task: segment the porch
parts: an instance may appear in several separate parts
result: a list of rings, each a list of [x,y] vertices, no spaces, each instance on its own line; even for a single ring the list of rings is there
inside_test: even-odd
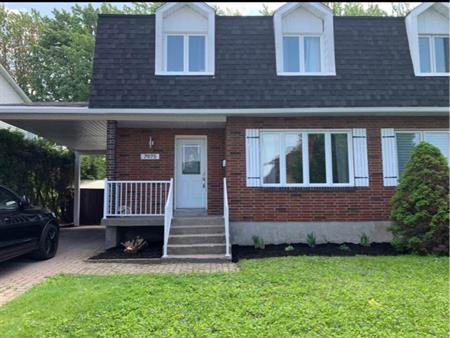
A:
[[[223,215],[217,216],[208,216],[207,209],[174,209],[174,181],[172,177],[169,181],[128,181],[124,180],[118,181],[107,180],[105,184],[104,209],[104,216],[102,222],[106,227],[105,240],[106,248],[115,247],[123,239],[124,230],[137,229],[137,233],[151,237],[158,237],[158,231],[162,230],[163,240],[163,259],[197,261],[206,260],[231,260],[231,247],[230,240],[228,199],[226,178],[223,178]]]

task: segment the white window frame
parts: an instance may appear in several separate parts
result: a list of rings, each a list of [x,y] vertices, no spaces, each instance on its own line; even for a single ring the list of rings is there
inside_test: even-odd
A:
[[[450,35],[436,34],[419,34],[418,39],[423,38],[428,38],[429,40],[428,45],[429,43],[430,57],[430,67],[431,71],[429,72],[424,72],[420,71],[420,74],[425,76],[432,75],[449,75],[450,73],[448,72],[440,72],[436,71],[436,60],[435,39],[438,38],[450,38]],[[421,63],[420,56],[420,48],[419,51],[419,68]]]
[[[394,130],[396,136],[401,133],[408,133],[419,134],[419,143],[425,141],[425,133],[441,133],[446,132],[444,133],[449,133],[449,130],[441,129],[435,129],[431,130],[423,129],[412,130],[408,129],[398,129]],[[396,156],[395,160],[397,161],[397,178],[399,178],[401,173],[400,172],[398,162],[398,151],[397,142],[396,145],[396,152],[395,156]],[[450,166],[450,162],[449,160],[449,164]],[[449,137],[450,139],[450,134]]]
[[[324,57],[323,34],[304,34],[300,33],[296,34],[290,33],[288,34],[283,34],[282,45],[283,43],[282,49],[283,57],[282,61],[283,65],[283,70],[279,75],[291,76],[306,75],[315,76],[319,75],[323,75],[324,63]],[[284,37],[297,37],[299,40],[299,66],[300,72],[292,72],[284,71]],[[321,72],[307,72],[305,69],[305,46],[304,42],[306,37],[319,37],[320,53],[320,66]]]
[[[260,132],[259,149],[260,167],[261,187],[343,187],[352,187],[355,185],[354,180],[354,168],[352,131],[347,129],[263,129]],[[263,158],[262,139],[265,133],[292,134],[302,134],[302,156],[303,178],[303,183],[286,183],[286,176],[285,149],[285,137],[280,137],[280,183],[264,183],[264,177],[263,173],[264,167]],[[309,183],[309,163],[308,134],[325,134],[326,183]],[[333,183],[332,161],[331,134],[347,134],[348,151],[349,183]]]
[[[207,48],[208,39],[207,34],[191,33],[166,33],[164,39],[164,67],[166,75],[197,75],[206,73],[207,62],[208,58],[208,46]],[[189,71],[189,36],[203,36],[205,39],[205,51],[204,49],[205,57],[205,71],[198,71],[200,72],[193,71]],[[183,71],[169,71],[168,68],[168,61],[167,63],[168,55],[168,36],[183,36]]]

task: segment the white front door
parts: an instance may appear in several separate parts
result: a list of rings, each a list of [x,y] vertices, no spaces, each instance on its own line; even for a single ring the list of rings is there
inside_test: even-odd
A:
[[[188,137],[178,136],[176,140],[175,171],[176,169],[175,184],[176,209],[186,208],[207,208],[207,156],[206,137]]]

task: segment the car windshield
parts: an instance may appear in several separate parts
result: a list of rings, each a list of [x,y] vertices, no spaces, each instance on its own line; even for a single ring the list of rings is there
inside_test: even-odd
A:
[[[17,197],[13,195],[13,194],[6,190],[2,189],[0,189],[0,212],[5,211],[11,211],[16,209],[18,205]]]

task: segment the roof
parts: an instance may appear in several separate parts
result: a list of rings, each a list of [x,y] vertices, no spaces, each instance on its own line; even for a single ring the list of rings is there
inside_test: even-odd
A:
[[[93,78],[89,107],[96,108],[274,108],[345,107],[443,107],[449,106],[449,77],[415,77],[408,45],[404,18],[382,17],[334,17],[336,70],[336,76],[276,76],[273,18],[261,16],[249,17],[216,16],[216,55],[215,76],[154,76],[155,15],[100,15],[98,23]]]
[[[27,103],[31,103],[30,99],[25,93],[14,80],[11,76],[1,64],[0,65],[0,76],[2,76],[9,84],[17,94],[23,101]]]

